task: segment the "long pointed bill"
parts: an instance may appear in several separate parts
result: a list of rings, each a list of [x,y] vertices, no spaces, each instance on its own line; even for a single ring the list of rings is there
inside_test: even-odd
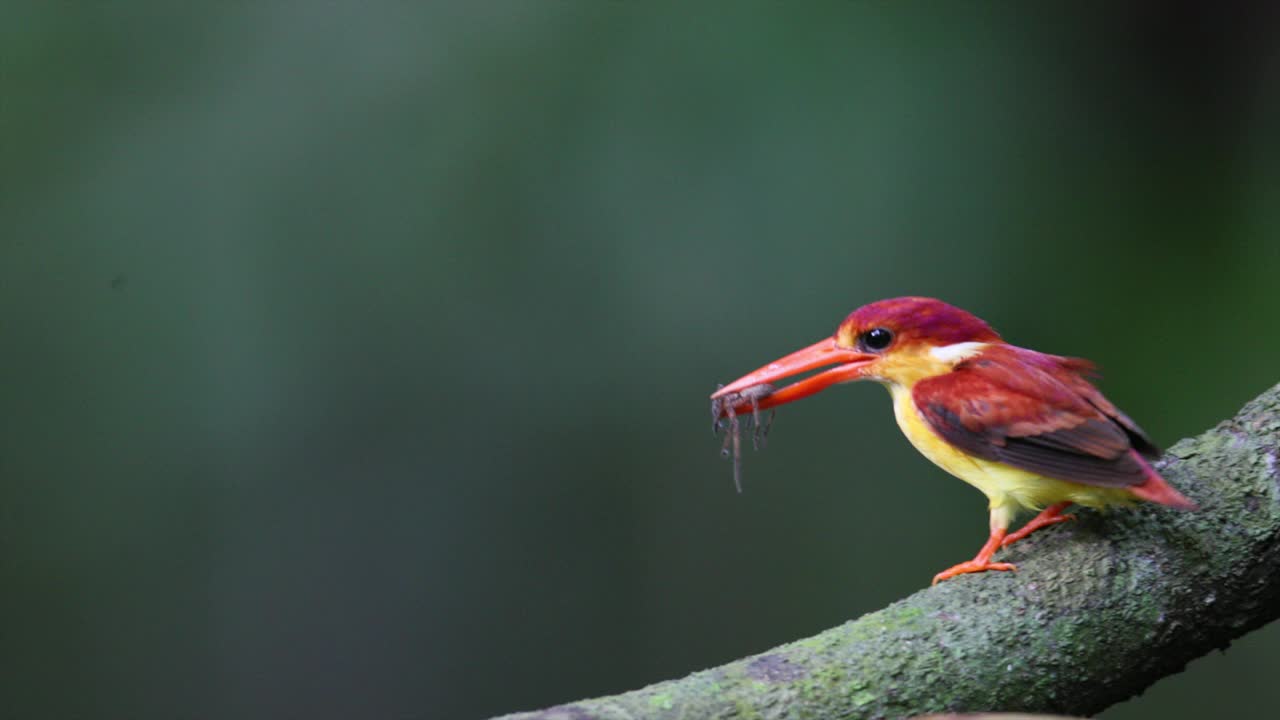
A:
[[[876,360],[879,356],[837,346],[835,338],[827,338],[808,347],[792,353],[750,373],[711,394],[713,400],[722,399],[727,406],[732,405],[736,412],[757,408],[768,409],[818,393],[834,384],[858,379],[867,365]],[[753,393],[751,389],[763,385],[774,385],[778,382],[801,373],[833,365],[837,366],[767,394]],[[736,402],[732,395],[738,396],[742,402]]]

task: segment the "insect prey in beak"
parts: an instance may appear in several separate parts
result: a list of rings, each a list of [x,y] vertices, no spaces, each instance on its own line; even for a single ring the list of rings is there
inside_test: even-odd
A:
[[[769,384],[759,384],[711,401],[711,412],[713,419],[713,435],[725,428],[726,432],[721,451],[722,458],[733,458],[733,474],[735,486],[738,492],[742,493],[741,476],[741,431],[744,424],[751,428],[753,449],[758,450],[767,444],[767,437],[775,415],[775,410],[770,410],[768,417],[762,421],[759,402],[774,392],[775,388]],[[736,408],[747,403],[751,405],[750,421],[740,420]]]

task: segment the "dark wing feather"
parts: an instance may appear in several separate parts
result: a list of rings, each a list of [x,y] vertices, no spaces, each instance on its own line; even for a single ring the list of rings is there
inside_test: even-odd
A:
[[[1144,467],[1130,452],[1131,448],[1151,457],[1159,453],[1140,428],[1102,396],[1080,373],[1090,367],[1082,362],[1003,345],[986,348],[981,354],[958,365],[952,372],[918,382],[913,389],[914,403],[934,431],[955,446],[980,458],[1000,462],[1052,478],[1104,487],[1126,487],[1142,483],[1147,477]]]

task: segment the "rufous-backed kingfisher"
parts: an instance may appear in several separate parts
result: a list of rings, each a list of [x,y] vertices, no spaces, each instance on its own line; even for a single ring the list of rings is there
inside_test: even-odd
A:
[[[1017,569],[1011,563],[991,561],[996,551],[1042,528],[1073,518],[1062,513],[1072,503],[1097,509],[1142,500],[1190,510],[1196,505],[1165,482],[1149,463],[1160,452],[1139,426],[1107,400],[1088,380],[1095,366],[1087,360],[1045,354],[1007,344],[988,324],[967,312],[932,298],[904,297],[875,302],[855,310],[838,327],[833,336],[778,359],[718,390],[711,399],[738,413],[773,407],[809,396],[835,384],[863,380],[878,381],[889,388],[898,425],[915,448],[938,466],[982,491],[989,498],[990,535],[976,557],[935,575],[934,583],[966,573]],[[766,394],[751,390],[804,372],[834,365],[826,370]],[[1016,533],[1007,531],[1020,508],[1041,511]]]

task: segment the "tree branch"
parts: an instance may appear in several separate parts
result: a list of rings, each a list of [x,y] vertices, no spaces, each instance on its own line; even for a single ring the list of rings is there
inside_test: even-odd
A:
[[[1244,407],[1238,415],[1197,437],[1178,442],[1157,465],[1164,477],[1202,506],[1199,512],[1180,512],[1148,505],[1106,514],[1081,512],[1079,519],[1016,545],[1007,553],[1020,572],[963,576],[920,591],[881,610],[808,638],[715,668],[631,692],[506,717],[510,720],[681,718],[890,718],[940,712],[1013,711],[1092,715],[1147,688],[1159,678],[1182,670],[1186,663],[1280,616],[1280,388],[1278,384]]]

